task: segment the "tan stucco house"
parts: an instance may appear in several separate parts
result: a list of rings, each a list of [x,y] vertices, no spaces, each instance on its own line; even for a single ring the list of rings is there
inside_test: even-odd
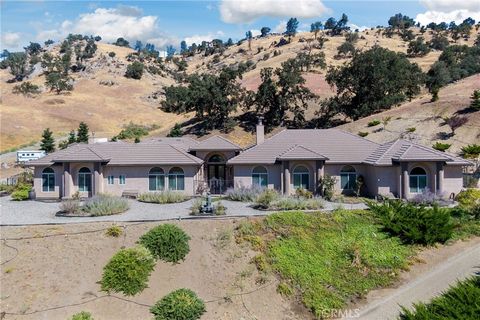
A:
[[[472,164],[464,159],[404,140],[380,144],[338,129],[308,129],[284,130],[268,139],[264,139],[264,129],[261,123],[257,127],[257,143],[245,149],[220,136],[214,136],[201,141],[188,138],[162,138],[139,143],[111,142],[88,144],[76,144],[28,163],[34,167],[34,188],[37,199],[68,198],[78,191],[81,197],[87,197],[100,193],[120,195],[169,190],[183,192],[189,195],[195,195],[207,190],[216,194],[222,193],[229,187],[248,187],[254,185],[276,189],[285,194],[294,193],[296,188],[304,188],[318,194],[318,183],[325,174],[336,178],[335,192],[348,194],[353,192],[357,178],[362,176],[364,183],[362,192],[367,196],[388,195],[400,198],[410,198],[427,189],[435,193],[448,196],[459,192],[463,185],[463,167]]]

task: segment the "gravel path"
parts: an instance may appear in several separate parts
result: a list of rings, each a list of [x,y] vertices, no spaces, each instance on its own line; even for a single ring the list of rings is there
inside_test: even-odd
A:
[[[67,217],[55,216],[56,212],[60,211],[58,202],[24,201],[11,201],[11,197],[0,197],[0,225],[23,225],[46,224],[62,224],[101,221],[118,221],[127,222],[140,221],[154,221],[178,219],[192,219],[199,218],[190,216],[190,208],[194,200],[190,200],[185,202],[172,204],[157,204],[145,203],[134,200],[129,200],[130,204],[130,209],[124,213],[117,215],[94,217]],[[225,216],[236,217],[267,215],[272,212],[257,210],[251,207],[249,203],[238,202],[234,201],[222,200],[222,204],[227,208]],[[366,206],[362,204],[356,204],[354,205],[340,205],[344,208],[349,209],[360,209]],[[326,202],[324,210],[328,211],[337,208],[339,204]]]

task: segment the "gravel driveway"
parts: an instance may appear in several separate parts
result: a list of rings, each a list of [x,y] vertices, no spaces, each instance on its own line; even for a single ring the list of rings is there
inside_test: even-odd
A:
[[[134,200],[129,200],[130,205],[130,209],[124,213],[116,215],[93,217],[63,217],[54,215],[59,211],[59,202],[23,201],[12,201],[10,197],[0,197],[0,225],[22,225],[45,224],[59,224],[102,221],[121,221],[125,222],[142,221],[154,221],[178,219],[192,219],[199,218],[190,216],[190,208],[194,200],[190,200],[185,202],[172,204],[159,204],[145,203]],[[226,216],[236,217],[266,215],[272,213],[268,211],[257,210],[251,207],[249,203],[222,200],[222,204],[226,207]],[[354,205],[340,205],[347,209],[360,209],[366,206],[362,204]],[[324,210],[331,210],[339,206],[339,204],[326,202]]]

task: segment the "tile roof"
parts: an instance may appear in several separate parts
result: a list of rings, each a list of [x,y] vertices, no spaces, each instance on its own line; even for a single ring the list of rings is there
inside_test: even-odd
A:
[[[301,145],[294,145],[294,146],[278,156],[277,159],[280,160],[329,160],[326,157]]]
[[[228,161],[229,164],[240,164],[261,163],[268,164],[274,163],[283,154],[298,145],[304,148],[297,148],[298,154],[298,159],[301,159],[305,152],[303,149],[307,149],[312,152],[327,158],[326,163],[362,163],[367,156],[378,148],[378,144],[350,133],[337,129],[287,129],[267,139],[261,144],[255,146],[245,151]],[[295,157],[295,149],[287,155],[292,161]]]
[[[238,151],[243,149],[240,146],[221,136],[215,135],[204,140],[195,145],[190,147],[190,150],[197,150],[195,151],[204,150],[236,150]]]

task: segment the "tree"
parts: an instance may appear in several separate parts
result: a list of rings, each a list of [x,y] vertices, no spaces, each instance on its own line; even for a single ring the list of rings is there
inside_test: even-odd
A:
[[[233,41],[232,38],[228,38],[227,42],[226,43],[227,48],[228,47],[233,45]],[[192,46],[193,48],[194,43]]]
[[[333,29],[336,26],[337,22],[335,18],[331,17],[330,18],[329,17],[325,23],[324,29],[329,30]]]
[[[410,57],[422,57],[429,53],[430,51],[429,47],[427,45],[424,41],[424,37],[417,37],[417,39],[413,41],[410,42],[407,51],[407,55]]]
[[[41,52],[42,50],[42,48],[40,44],[39,43],[31,42],[30,43],[27,47],[24,47],[25,50],[27,54],[31,55],[35,55]]]
[[[407,16],[400,13],[399,13],[389,18],[388,22],[389,26],[393,28],[397,28],[398,32],[409,28],[415,25],[415,21],[411,18]]]
[[[49,128],[47,128],[43,131],[42,136],[42,137],[40,145],[40,149],[45,151],[46,153],[50,153],[55,151],[55,139],[54,141],[52,130],[51,132]]]
[[[73,90],[73,86],[71,82],[73,79],[67,76],[65,76],[58,72],[52,72],[47,75],[45,85],[51,90],[49,91],[54,91],[58,94],[59,94],[64,91],[69,91]]]
[[[135,44],[134,49],[135,51],[140,52],[143,48],[143,43],[139,40],[137,40]]]
[[[10,68],[10,72],[14,77],[13,81],[21,81],[33,71],[33,69],[28,62],[28,58],[26,53],[20,52],[16,52],[14,53],[10,53],[6,61],[6,65]]]
[[[124,47],[129,47],[129,42],[125,39],[123,37],[119,37],[121,38],[118,38],[114,44],[114,45]]]
[[[290,37],[295,35],[296,34],[299,23],[300,22],[296,19],[298,18],[290,18],[287,23],[286,28],[286,30],[285,34]]]
[[[96,37],[95,35],[94,39],[93,37],[94,41],[98,42],[102,40],[102,38],[101,37],[97,35]]]
[[[420,92],[420,87],[424,81],[423,73],[417,64],[411,63],[404,54],[394,52],[379,46],[375,46],[369,50],[356,54],[350,62],[345,65],[328,69],[326,79],[329,84],[337,88],[337,95],[326,102],[327,113],[341,113],[355,120],[393,106],[413,97]]]
[[[54,43],[54,41],[50,39],[49,39],[45,41],[44,44],[46,46],[48,46]]]
[[[88,126],[84,121],[80,122],[77,132],[77,136],[76,141],[78,143],[88,143],[89,135],[89,128]]]
[[[169,58],[173,57],[174,53],[175,55],[176,49],[171,45],[169,45],[166,47],[167,57],[171,57]]]
[[[180,52],[181,54],[185,54],[187,52],[188,48],[187,44],[185,40],[182,40],[180,44]]]
[[[445,123],[449,126],[452,132],[452,136],[455,135],[455,131],[462,126],[468,122],[468,118],[466,117],[464,117],[455,115],[453,116],[444,118]]]
[[[318,32],[322,29],[322,22],[318,21],[313,23],[312,22],[310,32],[314,33],[314,37],[316,40]]]
[[[249,29],[246,33],[246,38],[248,41],[248,45],[250,51],[251,49],[252,33]]]
[[[343,43],[338,47],[337,48],[338,52],[338,56],[349,57],[353,56],[355,52],[355,47],[353,43],[349,41],[346,41]]]
[[[428,43],[429,47],[433,49],[443,51],[449,44],[448,38],[445,37],[445,36],[438,34],[434,34],[432,38]]]
[[[270,33],[271,29],[268,27],[262,27],[260,31],[261,33],[261,37],[265,37],[266,36]]]
[[[182,133],[181,125],[179,123],[175,123],[175,124],[170,131],[168,135],[168,137],[179,137],[183,136],[183,131]]]
[[[480,110],[480,90],[474,90],[472,94],[471,99],[470,108],[474,109],[475,110]]]
[[[138,61],[134,61],[133,63],[128,65],[127,68],[125,75],[125,77],[138,80],[142,77],[144,69],[144,65],[140,62]]]

